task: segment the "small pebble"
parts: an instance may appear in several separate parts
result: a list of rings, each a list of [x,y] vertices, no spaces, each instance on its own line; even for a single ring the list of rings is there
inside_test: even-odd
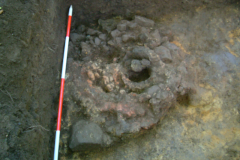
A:
[[[120,92],[120,94],[125,94],[126,92],[126,91],[121,89]]]
[[[108,44],[113,46],[114,44],[114,43],[111,39],[109,42],[108,40]]]
[[[97,36],[95,39],[95,43],[96,45],[100,45],[101,41]]]
[[[118,37],[121,33],[120,31],[116,29],[117,30],[115,30],[111,32],[111,36],[114,38]]]
[[[106,34],[100,34],[99,37],[101,40],[105,41],[106,39]]]
[[[125,31],[126,29],[126,24],[118,24],[117,27],[118,30],[121,31]]]

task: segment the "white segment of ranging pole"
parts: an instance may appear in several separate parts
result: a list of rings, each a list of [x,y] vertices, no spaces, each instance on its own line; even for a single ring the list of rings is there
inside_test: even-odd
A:
[[[58,160],[59,147],[60,133],[61,124],[62,108],[63,100],[64,88],[65,78],[66,66],[67,62],[68,48],[70,32],[71,25],[72,13],[73,9],[71,4],[69,11],[68,18],[68,23],[66,36],[64,50],[63,62],[62,67],[61,84],[60,91],[59,102],[58,113],[57,126],[55,140],[54,156],[54,160]]]

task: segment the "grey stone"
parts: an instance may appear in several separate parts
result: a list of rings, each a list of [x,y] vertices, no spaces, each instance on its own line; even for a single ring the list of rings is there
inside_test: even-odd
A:
[[[90,54],[91,50],[91,48],[89,44],[84,42],[81,42],[82,54]]]
[[[141,62],[142,65],[146,67],[149,67],[150,65],[150,61],[146,59],[142,59]]]
[[[100,34],[99,37],[101,40],[105,41],[106,39],[106,34]]]
[[[161,39],[159,32],[156,28],[155,30],[150,33],[151,37],[156,41],[160,43]]]
[[[139,16],[135,16],[135,22],[140,25],[146,27],[153,27],[155,23],[153,22],[155,21]]]
[[[98,22],[100,26],[101,26],[103,30],[107,31],[109,33],[110,32],[117,27],[117,22],[118,24],[117,20],[111,19],[105,20],[99,19]]]
[[[137,28],[137,23],[132,23],[131,21],[128,25],[129,29],[131,29],[132,30]]]
[[[136,40],[136,37],[130,33],[126,33],[128,34],[124,34],[122,37],[122,41],[125,42],[132,40]]]
[[[118,30],[121,31],[125,31],[126,30],[126,26],[128,25],[125,24],[118,24],[117,27]]]
[[[159,86],[155,85],[147,89],[147,93],[150,95],[152,95],[158,91],[160,89]]]
[[[161,60],[165,63],[171,63],[172,62],[172,58],[170,52],[170,50],[163,46],[159,46],[161,47],[154,48],[156,49],[154,50],[156,54],[160,55]]]
[[[117,37],[115,40],[115,41],[117,45],[121,45],[122,41],[122,38],[121,37]]]
[[[158,91],[157,95],[156,93],[156,98],[159,99],[166,99],[168,96],[168,92],[164,91]]]
[[[86,29],[87,28],[83,25],[80,25],[77,29],[78,32],[83,33]]]
[[[140,29],[140,33],[147,33],[147,35],[150,31],[150,29],[145,27],[141,27]]]
[[[135,72],[141,72],[143,68],[143,67],[140,61],[138,60],[132,60],[131,63],[131,69]]]
[[[84,40],[85,38],[85,36],[77,33],[71,33],[70,36],[70,41],[71,39],[72,43],[75,43],[80,40]]]
[[[102,130],[98,125],[92,122],[88,121],[80,120],[80,121],[76,123],[73,127],[73,130],[71,139],[69,147],[74,151],[83,151],[91,149],[95,149],[101,147],[103,147],[110,144],[111,142],[111,140],[109,136],[105,133]]]
[[[96,45],[100,45],[101,41],[97,36],[95,39],[95,43]]]
[[[98,31],[90,28],[87,30],[87,34],[93,36],[93,35],[97,35],[101,33],[101,32]]]
[[[111,34],[112,37],[115,38],[119,36],[120,36],[121,32],[120,31],[116,29],[117,30],[112,31]]]
[[[132,51],[132,53],[128,54],[128,57],[131,58],[136,58],[139,59],[137,58],[145,59],[149,59],[149,51],[146,47],[140,46],[135,47]]]
[[[147,42],[148,38],[148,37],[147,33],[143,33],[139,34],[139,40],[144,43]]]
[[[111,39],[109,42],[108,40],[108,45],[109,45],[113,46],[114,44],[114,43]]]
[[[109,47],[105,45],[102,46],[102,47],[105,52],[109,51]]]
[[[150,38],[151,38],[148,43],[148,47],[152,49],[153,49],[161,44],[161,38],[158,30],[157,29],[153,31],[150,33]]]

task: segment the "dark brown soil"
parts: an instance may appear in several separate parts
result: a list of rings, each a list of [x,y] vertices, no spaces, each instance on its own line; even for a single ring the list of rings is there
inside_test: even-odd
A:
[[[134,15],[139,15],[159,21],[159,17],[171,14],[183,13],[189,15],[194,15],[196,8],[205,6],[206,11],[213,9],[221,10],[229,6],[233,6],[239,9],[239,2],[236,0],[217,0],[213,1],[207,0],[183,0],[179,1],[173,0],[168,1],[164,0],[152,0],[148,1],[142,0],[94,0],[90,1],[86,0],[76,0],[58,1],[54,0],[50,1],[44,0],[2,0],[0,3],[3,12],[0,16],[0,123],[0,159],[7,160],[13,160],[17,159],[22,160],[38,160],[52,159],[53,155],[58,98],[62,56],[65,34],[68,7],[71,3],[74,8],[72,26],[72,32],[81,24],[88,26],[96,27],[98,19],[105,19],[120,16],[128,19],[132,19]],[[239,143],[227,142],[228,149],[224,159],[239,158]],[[151,159],[151,152],[148,152],[148,159]],[[223,15],[222,19],[228,19],[227,15]],[[74,58],[74,53],[68,56]],[[213,154],[213,158],[209,157],[209,159],[216,159]],[[170,156],[170,159],[179,158]],[[234,91],[235,95],[240,92]],[[234,85],[239,84],[234,81]],[[175,115],[178,111],[173,111]],[[157,138],[162,137],[159,134]],[[111,152],[111,150],[104,153]]]

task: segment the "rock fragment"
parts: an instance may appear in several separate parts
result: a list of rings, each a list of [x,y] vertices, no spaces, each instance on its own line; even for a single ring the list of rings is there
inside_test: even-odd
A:
[[[141,72],[143,68],[143,67],[140,61],[138,60],[132,60],[131,65],[131,69],[135,72]]]
[[[146,33],[143,33],[139,34],[139,40],[144,43],[147,42],[148,38],[148,35]]]
[[[132,23],[132,22],[128,24],[129,29],[131,29],[132,30],[137,28],[137,23]]]
[[[108,32],[109,33],[110,32],[117,27],[117,21],[113,19],[109,19],[105,20],[100,19],[99,18],[98,23],[102,28],[104,30]]]
[[[120,36],[121,32],[120,31],[116,29],[117,30],[112,31],[111,34],[112,37],[115,38],[119,36]]]
[[[82,52],[81,50],[82,54],[90,54],[91,52],[91,46],[88,44],[84,42],[81,42],[81,44]]]
[[[158,30],[156,29],[150,33],[150,38],[148,43],[148,47],[152,49],[153,49],[161,44],[161,38]]]
[[[95,39],[95,43],[96,45],[100,45],[101,41],[97,36]]]
[[[122,38],[121,37],[117,37],[115,40],[115,41],[117,45],[121,45],[122,41]]]
[[[155,21],[139,16],[135,16],[135,22],[140,25],[146,27],[153,27],[155,23],[153,22]]]
[[[118,30],[121,31],[125,31],[127,26],[126,24],[118,24],[117,27]]]
[[[95,79],[94,73],[90,70],[87,72],[89,78],[94,81]]]
[[[73,43],[77,43],[75,42],[83,40],[85,39],[85,36],[77,33],[71,33],[70,35],[70,39]]]
[[[87,34],[93,36],[93,35],[97,35],[101,33],[101,32],[98,31],[90,28],[87,30]]]
[[[99,125],[98,125],[95,123],[87,121],[81,120],[80,121],[76,123],[73,127],[73,131],[69,147],[74,151],[84,151],[93,149],[97,149],[97,148],[109,145],[111,143],[111,139],[110,138],[107,134],[103,132]]]
[[[147,93],[150,95],[152,95],[158,91],[160,89],[159,86],[155,85],[147,89]]]
[[[105,41],[106,39],[106,34],[100,34],[99,37],[101,40]]]
[[[78,32],[83,33],[86,29],[87,28],[83,25],[80,25],[77,29]]]
[[[124,34],[122,37],[122,41],[125,42],[127,42],[131,40],[136,40],[136,38],[133,34],[129,33],[126,33],[128,34]]]
[[[154,49],[156,50],[154,50],[156,54],[160,55],[161,60],[165,63],[171,63],[172,61],[172,59],[169,49],[165,48],[167,47],[161,46],[156,48]]]

